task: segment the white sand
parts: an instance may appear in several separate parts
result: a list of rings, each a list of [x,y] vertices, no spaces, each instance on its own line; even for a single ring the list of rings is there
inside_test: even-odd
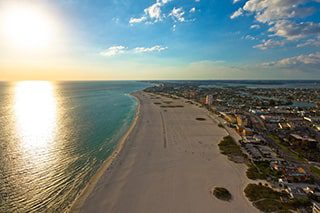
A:
[[[162,212],[183,213],[188,212],[193,213],[198,212],[202,213],[223,212],[258,212],[245,197],[243,191],[249,181],[245,174],[246,166],[229,161],[226,156],[220,154],[218,144],[227,133],[224,129],[218,127],[216,123],[208,117],[207,111],[190,104],[186,104],[182,101],[174,100],[174,104],[183,104],[185,108],[162,108],[153,103],[162,101],[158,99],[150,99],[150,94],[140,92],[135,95],[140,101],[140,115],[136,125],[128,137],[123,149],[118,157],[113,163],[113,168],[107,170],[101,175],[99,180],[82,201],[75,204],[71,211],[91,212],[138,213],[153,213]],[[233,196],[233,200],[229,202],[220,201],[211,195],[210,191],[215,185],[227,188]],[[197,117],[207,118],[205,121],[196,121]]]

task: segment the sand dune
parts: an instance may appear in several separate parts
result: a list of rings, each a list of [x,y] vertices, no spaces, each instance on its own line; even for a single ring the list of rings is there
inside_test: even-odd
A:
[[[229,161],[226,156],[220,154],[218,144],[223,137],[227,135],[225,130],[218,127],[216,123],[208,117],[206,110],[197,107],[180,100],[169,100],[174,102],[169,104],[163,103],[169,98],[153,99],[148,93],[139,92],[134,95],[140,100],[140,115],[135,127],[128,137],[125,145],[118,158],[114,163],[113,168],[104,173],[90,194],[81,205],[77,204],[71,211],[90,212],[141,213],[173,212],[171,213],[188,212],[192,213],[199,212],[203,213],[222,212],[258,212],[244,196],[243,191],[248,181],[245,175],[245,165],[235,164]],[[227,188],[233,196],[233,200],[229,202],[221,201],[211,196],[210,191],[215,186],[221,186]],[[160,105],[185,105],[179,108],[169,107],[164,108]],[[207,119],[203,121],[195,120],[199,117]],[[153,104],[159,101],[163,104]]]

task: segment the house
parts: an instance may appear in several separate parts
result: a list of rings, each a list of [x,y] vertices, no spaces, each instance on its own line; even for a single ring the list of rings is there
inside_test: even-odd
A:
[[[280,129],[289,130],[293,127],[292,126],[290,123],[286,122],[281,122],[279,123],[278,124],[278,125]]]
[[[236,114],[235,117],[236,117],[237,125],[243,127],[247,126],[248,124],[248,120],[246,116],[238,114]]]
[[[313,204],[312,213],[320,213],[320,203],[316,202],[313,202]]]
[[[311,194],[316,196],[320,196],[320,191],[319,187],[318,187],[314,185],[308,185],[310,186],[306,186],[304,189],[304,190],[307,194]]]
[[[260,146],[257,146],[260,152],[266,160],[272,160],[276,155],[272,150],[271,148],[267,146],[263,146],[259,145]]]
[[[236,119],[233,114],[229,113],[220,112],[221,116],[228,122],[231,124],[236,124]]]
[[[283,120],[280,116],[264,115],[260,115],[260,116],[265,122],[270,123],[278,123],[282,121]]]
[[[303,137],[297,134],[290,134],[289,138],[291,142],[296,143],[294,144],[301,145],[311,147],[317,147],[317,140],[311,138],[307,136],[303,136]]]
[[[247,144],[246,143],[245,148],[247,152],[250,156],[252,160],[253,161],[264,161],[264,159],[262,155],[256,147],[252,144]]]
[[[306,198],[307,196],[307,195],[304,190],[300,187],[295,185],[289,185],[286,190],[292,199],[293,198]]]
[[[298,167],[291,165],[284,167],[283,172],[284,176],[288,182],[304,182],[308,180],[309,180],[310,177],[302,167]]]
[[[243,136],[252,136],[254,133],[254,131],[250,128],[243,128],[242,133]]]
[[[310,176],[303,168],[287,162],[288,161],[282,160],[272,160],[270,163],[270,167],[275,170],[281,172],[283,176],[282,179],[285,182],[304,182],[308,180],[309,180]]]
[[[255,135],[253,136],[247,136],[243,137],[241,142],[244,143],[253,143],[257,144],[265,142],[264,141],[262,137],[263,136]]]
[[[286,162],[285,160],[275,160],[270,162],[270,167],[275,170],[278,171],[282,171],[287,163]]]
[[[275,153],[267,146],[252,144],[254,143],[247,143],[243,145],[250,156],[253,162],[254,161],[270,161],[274,160]]]

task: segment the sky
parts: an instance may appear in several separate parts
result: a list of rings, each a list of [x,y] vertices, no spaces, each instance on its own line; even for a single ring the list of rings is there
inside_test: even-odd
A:
[[[138,0],[26,0],[22,1],[8,0],[0,0],[0,80],[24,80],[28,79],[55,80],[158,80],[181,79],[204,79],[208,80],[231,79],[320,79],[320,0]]]

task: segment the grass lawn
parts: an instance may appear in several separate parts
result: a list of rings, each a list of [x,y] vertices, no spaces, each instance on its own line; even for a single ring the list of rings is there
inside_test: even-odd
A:
[[[320,177],[320,168],[315,166],[311,166],[310,169],[313,174],[318,177]]]
[[[274,141],[284,152],[288,153],[296,160],[301,162],[305,162],[306,161],[302,158],[296,153],[292,151],[289,147],[282,143],[279,137],[275,135],[271,134],[269,134],[268,137]]]

